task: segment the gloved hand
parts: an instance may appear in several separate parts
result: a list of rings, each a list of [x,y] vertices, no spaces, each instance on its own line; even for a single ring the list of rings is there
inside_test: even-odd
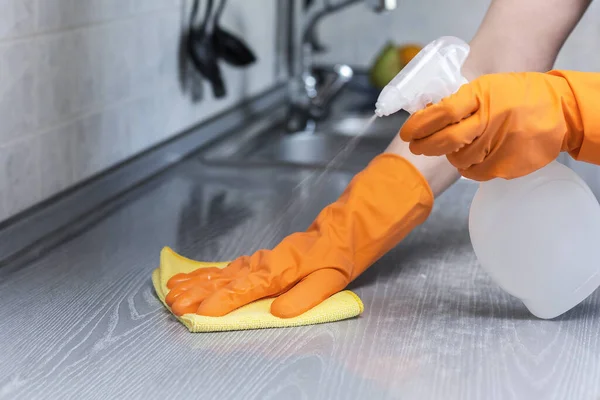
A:
[[[433,156],[447,155],[448,160],[466,177],[482,181],[498,177],[509,179],[526,175],[539,169],[556,159],[561,151],[567,151],[577,160],[600,164],[600,74],[565,71],[553,71],[546,73],[508,73],[484,75],[461,87],[458,92],[412,115],[400,130],[401,139],[410,143],[412,153]]]
[[[339,199],[322,210],[316,219],[305,232],[295,233],[287,237],[272,250],[260,250],[250,256],[240,257],[222,270],[216,268],[200,269],[188,274],[179,274],[172,277],[167,284],[169,291],[166,301],[176,315],[192,313],[208,316],[222,316],[235,309],[261,298],[280,296],[272,303],[271,310],[273,315],[284,318],[298,316],[344,288],[372,264],[401,241],[411,230],[426,219],[433,205],[433,195],[425,179],[415,167],[405,159],[393,154],[382,154],[374,159],[364,170],[355,176]]]

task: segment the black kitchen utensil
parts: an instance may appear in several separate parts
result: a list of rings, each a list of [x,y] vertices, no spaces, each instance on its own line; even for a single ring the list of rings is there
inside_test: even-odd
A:
[[[214,96],[219,99],[226,95],[226,91],[220,68],[218,64],[218,56],[214,46],[214,21],[211,17],[214,0],[208,0],[205,15],[200,27],[196,28],[194,25],[199,7],[199,0],[194,0],[192,11],[190,17],[190,30],[187,43],[188,51],[191,61],[201,74],[210,82]]]
[[[244,41],[234,35],[221,27],[219,24],[220,19],[226,4],[226,0],[221,0],[214,18],[214,32],[213,37],[214,43],[214,47],[218,56],[231,65],[241,67],[247,66],[255,62],[256,58],[254,54]]]
[[[196,103],[202,100],[204,96],[204,78],[196,68],[190,59],[188,48],[190,25],[188,24],[187,28],[181,30],[179,39],[178,50],[178,76],[181,89],[183,93],[188,93],[190,96],[193,103]]]

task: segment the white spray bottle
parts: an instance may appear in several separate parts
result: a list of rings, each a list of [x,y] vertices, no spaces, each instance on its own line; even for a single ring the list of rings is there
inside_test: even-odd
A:
[[[532,314],[543,319],[555,318],[579,304],[600,286],[600,206],[587,184],[571,169],[555,161],[528,176],[510,180],[498,179],[481,182],[471,205],[469,220],[469,231],[474,251],[481,265],[499,286],[522,301]],[[412,113],[457,91],[467,80],[462,76],[461,68],[469,53],[469,44],[455,37],[442,37],[429,44],[383,89],[376,104],[376,114],[380,117],[389,115],[403,109]]]

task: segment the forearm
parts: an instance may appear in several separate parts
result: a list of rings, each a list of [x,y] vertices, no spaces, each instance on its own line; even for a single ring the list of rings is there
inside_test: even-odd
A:
[[[547,71],[551,69],[562,46],[589,6],[591,0],[493,0],[476,34],[470,43],[471,51],[463,69],[467,79],[472,79],[480,75],[501,72]]]
[[[469,81],[483,74],[503,72],[530,71],[546,71],[551,69],[562,46],[590,4],[591,0],[493,0],[478,31],[470,44],[471,50],[463,68],[463,73]],[[408,145],[396,136],[385,151],[400,155],[412,162],[428,181],[436,198],[455,182],[460,176],[456,169],[447,161],[446,157],[429,157],[413,155],[408,149]]]
[[[410,152],[408,144],[402,141],[398,135],[392,141],[385,152],[397,154],[405,158],[416,167],[427,181],[436,199],[440,195],[449,187],[460,178],[460,174],[449,162],[445,156],[441,157],[428,157],[419,155],[415,155]]]

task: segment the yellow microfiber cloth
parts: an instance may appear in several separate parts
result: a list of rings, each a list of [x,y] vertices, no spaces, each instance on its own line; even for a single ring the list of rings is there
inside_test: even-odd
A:
[[[190,332],[211,332],[299,326],[337,321],[359,316],[365,310],[361,299],[353,292],[345,290],[334,295],[312,309],[297,317],[284,319],[273,316],[270,312],[270,308],[273,298],[259,300],[242,307],[222,317],[209,317],[192,314],[186,314],[178,318],[180,322],[186,326]],[[170,310],[165,302],[165,298],[169,291],[166,284],[171,277],[178,273],[188,273],[199,268],[215,267],[223,268],[229,264],[228,262],[198,262],[183,257],[167,247],[162,250],[160,260],[160,267],[154,270],[152,274],[153,285],[159,298],[166,308]]]

